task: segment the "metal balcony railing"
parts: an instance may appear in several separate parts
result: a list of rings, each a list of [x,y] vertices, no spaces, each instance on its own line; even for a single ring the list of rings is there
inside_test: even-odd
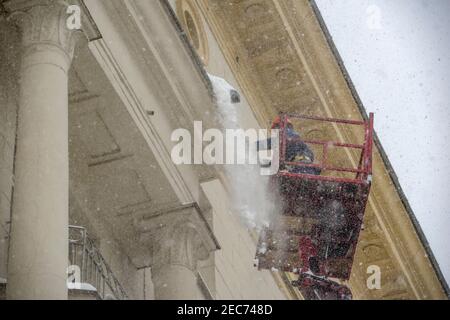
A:
[[[101,254],[92,241],[88,236],[85,228],[77,226],[69,226],[69,261],[72,266],[79,266],[79,275],[75,276],[76,281],[82,284],[88,284],[95,287],[100,298],[103,299],[113,298],[119,300],[124,300],[128,298],[125,292]]]

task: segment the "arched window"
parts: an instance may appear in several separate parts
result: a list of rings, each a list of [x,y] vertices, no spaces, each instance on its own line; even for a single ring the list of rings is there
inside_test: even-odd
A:
[[[201,15],[193,1],[187,0],[177,0],[177,14],[186,33],[192,45],[196,50],[199,56],[205,65],[208,63],[209,51],[207,40],[207,36],[204,29],[203,22]]]

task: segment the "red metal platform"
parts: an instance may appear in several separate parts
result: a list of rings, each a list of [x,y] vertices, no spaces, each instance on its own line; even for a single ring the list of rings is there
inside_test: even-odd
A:
[[[356,247],[370,190],[372,176],[373,114],[370,114],[369,121],[355,121],[286,114],[282,116],[280,135],[280,170],[273,180],[273,190],[279,193],[281,200],[280,213],[274,217],[271,223],[260,235],[256,257],[259,269],[273,269],[300,274],[307,273],[326,278],[331,277],[345,280],[349,279]],[[291,162],[286,160],[286,150],[293,141],[286,138],[286,129],[289,118],[290,122],[297,120],[305,120],[318,123],[322,128],[324,124],[330,124],[335,132],[337,127],[356,126],[363,132],[363,144],[329,140],[300,140],[316,153],[320,155],[313,163]],[[357,167],[341,166],[332,163],[330,153],[336,154],[339,149],[347,153],[359,154],[359,161]],[[321,172],[317,175],[303,173],[310,168],[314,168]]]

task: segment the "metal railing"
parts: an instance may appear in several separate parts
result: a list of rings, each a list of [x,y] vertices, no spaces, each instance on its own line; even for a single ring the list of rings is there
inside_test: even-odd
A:
[[[95,287],[100,298],[103,299],[113,298],[119,300],[124,300],[128,298],[125,292],[101,254],[92,241],[88,236],[85,228],[77,226],[69,226],[69,261],[71,265],[79,266],[79,273],[77,281],[81,284],[88,284]]]
[[[280,133],[281,137],[280,158],[280,165],[288,165],[296,167],[313,168],[319,169],[323,171],[350,173],[357,174],[354,178],[350,179],[336,177],[327,177],[319,175],[309,177],[318,180],[330,180],[343,182],[364,183],[371,182],[372,170],[372,156],[374,129],[374,114],[370,113],[368,121],[345,120],[339,119],[318,117],[294,114],[281,114],[281,128]],[[319,164],[311,164],[287,161],[286,157],[287,145],[286,129],[288,124],[288,119],[309,120],[315,121],[321,123],[328,123],[346,125],[358,126],[364,129],[364,144],[358,144],[333,141],[304,140],[298,139],[308,145],[318,145],[322,147],[322,158]],[[347,148],[360,150],[360,156],[359,163],[357,168],[340,167],[334,166],[329,164],[329,148]]]

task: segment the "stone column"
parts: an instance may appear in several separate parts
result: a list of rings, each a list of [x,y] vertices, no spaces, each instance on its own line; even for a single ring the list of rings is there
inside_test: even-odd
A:
[[[196,206],[189,206],[145,219],[141,223],[142,239],[150,244],[152,248],[152,257],[151,270],[156,300],[200,300],[205,298],[199,286],[197,266],[198,262],[207,259],[212,251],[218,249],[217,243],[205,220]]]
[[[20,78],[20,91],[18,116],[17,147],[15,165],[15,181],[8,270],[7,299],[67,299],[66,270],[68,263],[68,198],[69,188],[68,133],[68,71],[70,67],[75,44],[75,33],[66,27],[67,15],[67,2],[59,0],[35,0],[31,1],[11,0],[4,5],[21,29],[23,51]]]

